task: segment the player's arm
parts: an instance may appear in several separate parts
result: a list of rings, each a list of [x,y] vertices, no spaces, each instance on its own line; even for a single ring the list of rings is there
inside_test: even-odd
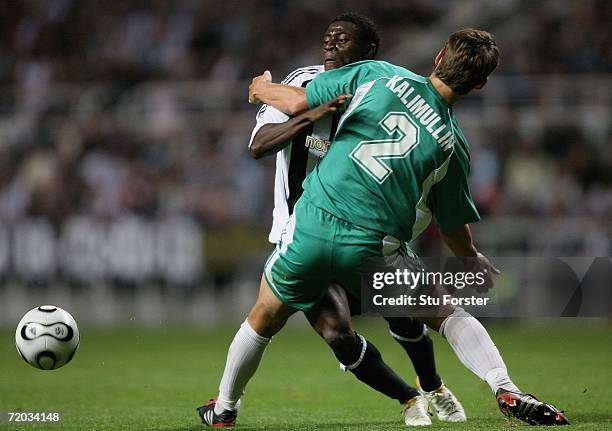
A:
[[[465,224],[457,228],[447,232],[441,232],[444,242],[451,250],[455,255],[463,260],[465,268],[469,271],[475,273],[480,272],[484,273],[484,277],[485,281],[482,287],[483,290],[489,290],[493,285],[493,281],[491,276],[494,274],[500,274],[500,270],[494,266],[486,256],[478,251],[474,243],[469,225]]]
[[[477,257],[478,252],[473,242],[471,231],[468,224],[465,224],[453,230],[445,232],[440,232],[445,243],[454,254],[456,257]]]
[[[455,148],[448,160],[447,172],[443,179],[432,187],[429,199],[429,205],[433,210],[438,227],[445,243],[457,257],[462,259],[467,270],[474,272],[485,272],[485,282],[482,289],[490,289],[493,285],[492,274],[499,274],[499,270],[491,264],[487,257],[480,253],[474,243],[469,224],[478,221],[480,217],[471,196],[468,185],[469,165],[469,159],[467,153],[462,152],[462,148]]]
[[[479,252],[474,243],[470,228],[468,224],[465,224],[454,230],[446,232],[441,232],[444,242],[454,254],[456,256],[460,258],[467,258],[467,261],[474,261],[491,272],[498,275],[500,272],[489,260],[486,256]]]
[[[252,83],[249,88],[249,103],[264,102],[289,115],[295,115],[304,111],[309,108],[314,108],[343,95],[347,100],[358,86],[360,82],[360,68],[348,65],[339,69],[327,71],[320,74],[304,88],[272,83],[272,78],[269,71],[253,79]]]
[[[252,156],[256,159],[276,153],[289,144],[292,138],[305,128],[328,115],[337,112],[339,106],[343,105],[347,101],[347,96],[341,95],[326,103],[296,116],[283,123],[266,124],[259,129],[253,138],[249,149]]]
[[[304,88],[274,83],[272,81],[271,72],[265,71],[262,75],[255,77],[249,87],[249,103],[255,104],[260,102],[270,105],[287,114],[292,116],[302,112],[309,108],[306,97],[306,91]]]

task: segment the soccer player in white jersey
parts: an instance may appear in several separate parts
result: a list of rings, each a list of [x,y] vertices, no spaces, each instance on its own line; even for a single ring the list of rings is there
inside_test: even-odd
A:
[[[325,155],[338,125],[339,115],[332,115],[335,107],[325,105],[293,118],[271,106],[263,105],[257,115],[257,123],[252,133],[249,148],[254,158],[258,158],[276,153],[276,169],[274,199],[273,223],[269,238],[270,242],[276,244],[297,200],[302,195],[302,181]],[[345,13],[333,19],[324,35],[322,52],[323,64],[299,68],[288,75],[282,83],[297,87],[304,87],[321,72],[337,68],[354,62],[373,58],[378,50],[379,38],[375,25],[367,18],[359,14]],[[421,391],[431,404],[431,408],[441,420],[455,422],[467,420],[461,404],[444,384],[436,371],[433,344],[422,321],[407,318],[388,318],[390,334],[404,349],[412,361],[419,380]],[[353,364],[362,350],[362,337],[358,336],[352,328],[350,315],[360,314],[361,306],[359,299],[349,294],[340,285],[332,284],[327,294],[320,303],[306,314],[311,325],[328,344],[342,363]],[[380,378],[381,371],[355,368],[354,372],[361,381],[403,403],[407,401],[397,378]],[[418,416],[412,422],[431,422],[425,410],[416,406],[411,410],[407,409],[404,414]],[[391,373],[391,369],[384,367],[385,374]],[[374,348],[373,344],[367,339],[367,344]]]

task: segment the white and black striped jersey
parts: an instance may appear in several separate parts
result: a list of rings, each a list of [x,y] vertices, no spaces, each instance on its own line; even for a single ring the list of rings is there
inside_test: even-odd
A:
[[[273,222],[271,231],[269,235],[269,242],[276,243],[280,238],[281,232],[293,210],[294,205],[303,192],[302,183],[306,176],[317,164],[326,153],[338,124],[337,117],[329,116],[304,129],[292,139],[290,144],[277,153],[274,198]],[[273,107],[264,104],[259,111],[256,118],[256,123],[251,136],[249,147],[260,128],[267,124],[287,122],[290,117]],[[324,71],[322,64],[297,69],[289,74],[281,83],[293,86],[304,87],[318,74]]]

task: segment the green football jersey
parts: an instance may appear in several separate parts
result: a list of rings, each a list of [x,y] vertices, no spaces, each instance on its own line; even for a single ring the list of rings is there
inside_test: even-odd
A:
[[[304,181],[304,199],[337,217],[366,228],[393,235],[402,241],[414,240],[430,223],[433,216],[443,232],[480,219],[470,194],[468,185],[469,165],[469,148],[450,107],[435,89],[429,79],[387,62],[369,60],[355,63],[320,74],[306,87],[308,105],[312,108],[324,103],[340,94],[349,93],[354,95],[343,114],[327,155]]]

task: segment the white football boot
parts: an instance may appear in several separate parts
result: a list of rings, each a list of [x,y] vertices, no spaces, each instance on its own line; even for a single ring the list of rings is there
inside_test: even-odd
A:
[[[423,391],[417,379],[417,384],[419,391],[427,400],[429,404],[429,408],[435,413],[440,421],[451,422],[465,422],[467,419],[464,409],[459,401],[451,391],[443,384],[436,390],[429,392]]]
[[[428,403],[425,397],[420,395],[411,399],[402,405],[402,412],[406,426],[422,426],[433,425],[428,413]]]

